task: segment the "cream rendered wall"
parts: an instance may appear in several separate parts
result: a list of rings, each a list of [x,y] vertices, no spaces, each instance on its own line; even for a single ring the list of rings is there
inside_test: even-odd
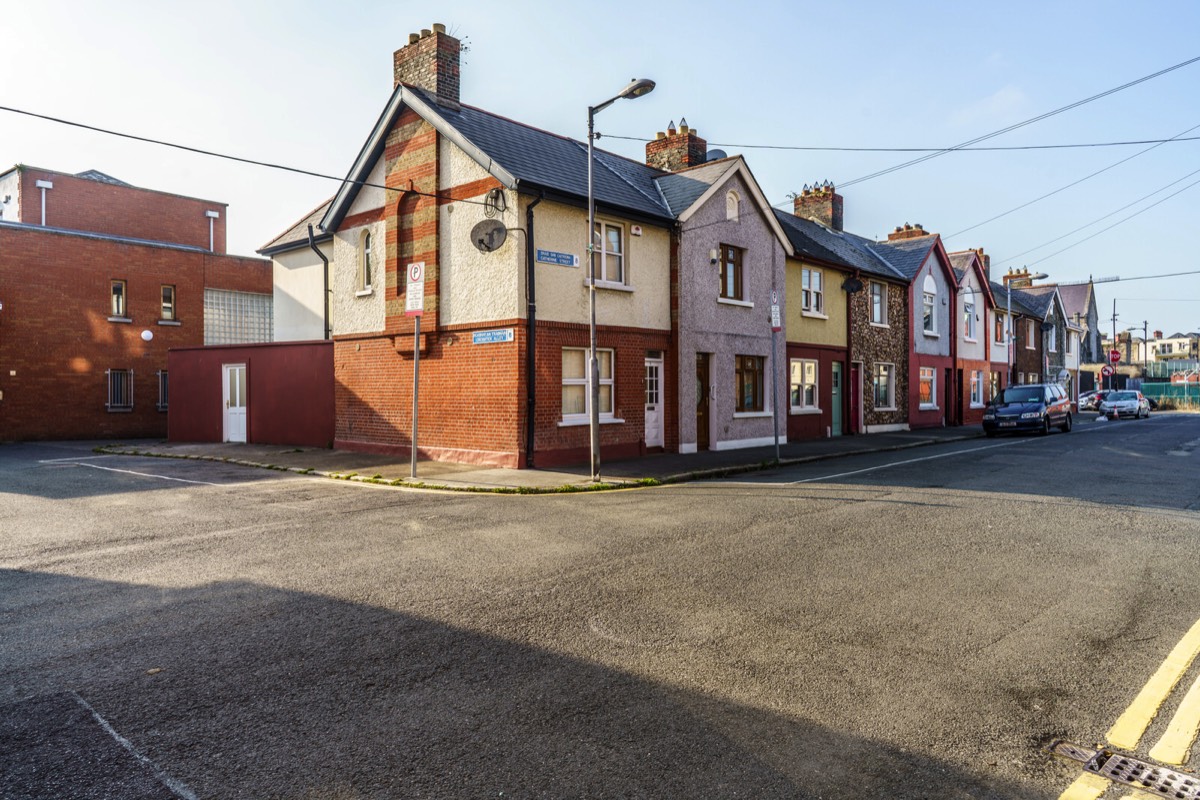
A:
[[[990,361],[994,364],[1007,364],[1009,356],[1006,340],[1002,338],[998,343],[995,339],[995,328],[997,316],[1006,317],[1006,307],[999,307],[988,311],[988,335],[991,339]],[[1002,304],[1006,302],[1006,295],[997,293],[994,297],[995,303]]]
[[[845,273],[825,267],[816,267],[804,264],[801,260],[789,257],[786,262],[786,293],[785,332],[786,340],[790,342],[840,347],[847,347],[847,294],[841,287],[846,277]],[[824,317],[802,311],[802,271],[805,266],[821,270],[824,299]]]
[[[986,342],[988,337],[993,335],[994,328],[989,324],[991,320],[986,308],[982,285],[974,269],[969,269],[965,273],[958,290],[957,306],[959,339],[958,348],[958,359],[982,361],[987,359]],[[965,305],[969,295],[973,299],[975,319],[975,340],[968,339],[965,321]]]
[[[303,341],[323,339],[325,334],[322,301],[324,291],[323,262],[308,246],[272,256],[273,276],[274,341]],[[332,244],[327,242],[317,245],[328,258],[332,258]]]
[[[393,203],[398,199],[398,193],[388,191],[380,187],[384,186],[386,181],[386,168],[385,159],[381,157],[377,160],[366,180],[369,185],[364,185],[360,187],[359,191],[346,216],[353,216],[357,214],[382,208],[388,204],[389,194]]]
[[[385,303],[386,237],[386,224],[383,220],[342,230],[334,234],[331,263],[331,298],[334,335],[379,332],[385,329],[386,307]],[[364,292],[358,289],[359,250],[363,232],[368,230],[371,234],[372,266],[372,287]]]
[[[642,223],[640,236],[631,235],[631,222],[599,214],[598,219],[624,224],[626,248],[625,266],[629,291],[597,287],[597,324],[664,330],[670,330],[670,231]],[[545,201],[535,208],[535,248],[577,255],[580,266],[572,267],[535,263],[539,320],[589,324],[586,253],[587,231],[587,210]]]
[[[505,224],[509,231],[503,246],[489,253],[482,253],[471,240],[471,231],[475,225],[487,218],[482,202],[487,190],[467,199],[478,202],[450,202],[441,206],[439,212],[440,239],[439,256],[442,265],[439,302],[440,325],[455,325],[516,319],[526,316],[522,289],[524,277],[524,233],[514,229],[524,227],[523,207],[514,191],[504,190],[508,210],[493,217]],[[440,166],[439,185],[443,192],[468,183],[490,179],[490,174],[450,141],[442,137],[440,141]],[[535,211],[539,216],[544,204]]]

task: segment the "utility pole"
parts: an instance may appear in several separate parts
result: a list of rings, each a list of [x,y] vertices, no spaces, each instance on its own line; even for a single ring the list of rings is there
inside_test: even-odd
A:
[[[1112,341],[1113,343],[1113,348],[1119,350],[1119,346],[1117,338],[1117,325],[1118,315],[1116,309],[1116,297],[1113,301],[1112,327],[1113,333]],[[1116,375],[1114,366],[1114,371],[1110,378],[1110,382],[1109,389],[1116,389]]]

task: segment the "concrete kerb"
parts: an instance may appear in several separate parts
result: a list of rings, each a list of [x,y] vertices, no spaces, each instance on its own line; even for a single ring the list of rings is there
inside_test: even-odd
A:
[[[214,455],[165,453],[113,445],[95,447],[94,452],[107,454],[208,461],[291,473],[393,488],[445,492],[514,495],[542,495],[624,490],[723,478],[812,462],[873,453],[900,451],[945,442],[963,441],[982,437],[981,431],[967,434],[875,447],[862,448],[833,453],[824,453],[767,460],[762,462],[689,471],[657,478],[621,479],[609,480],[594,484],[564,484],[554,487],[457,485],[426,482],[409,478],[384,479],[381,475],[367,476],[352,472],[326,471],[311,468],[291,467]]]

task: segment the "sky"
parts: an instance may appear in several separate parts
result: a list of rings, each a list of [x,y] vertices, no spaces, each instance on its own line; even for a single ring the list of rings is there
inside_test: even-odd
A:
[[[674,3],[610,2],[594,6],[559,2],[353,2],[211,0],[205,3],[43,1],[9,4],[0,23],[5,44],[0,106],[337,177],[345,176],[392,91],[392,53],[414,33],[439,21],[463,41],[461,101],[550,131],[584,140],[587,107],[609,98],[634,77],[656,80],[652,94],[612,105],[595,119],[601,147],[642,161],[645,140],[682,118],[714,147],[744,156],[769,200],[785,208],[804,184],[831,180],[845,199],[845,229],[876,239],[908,221],[943,235],[949,250],[983,247],[992,256],[993,278],[1021,265],[1061,282],[1120,277],[1096,284],[1102,331],[1125,330],[1200,331],[1200,275],[1156,276],[1200,270],[1193,243],[1200,205],[1200,140],[1166,143],[1027,207],[959,233],[1137,154],[1151,145],[951,153],[868,180],[844,185],[922,154],[770,148],[946,148],[1006,128],[1200,56],[1200,4],[1191,0],[969,3],[811,2]],[[72,173],[94,168],[134,185],[227,203],[229,252],[250,255],[336,191],[337,182],[195,154],[0,111],[0,170],[17,163]],[[988,146],[1031,146],[1200,137],[1200,66],[1198,62],[981,143]]]

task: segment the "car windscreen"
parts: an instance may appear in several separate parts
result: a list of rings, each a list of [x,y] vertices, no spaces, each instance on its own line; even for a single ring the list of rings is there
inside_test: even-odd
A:
[[[1118,391],[1111,394],[1105,399],[1110,402],[1119,401],[1132,401],[1137,399],[1136,393],[1129,391]]]
[[[1042,402],[1044,397],[1043,389],[1040,387],[1011,387],[1004,389],[1001,398],[1001,402],[1006,404],[1023,403],[1035,403]]]

